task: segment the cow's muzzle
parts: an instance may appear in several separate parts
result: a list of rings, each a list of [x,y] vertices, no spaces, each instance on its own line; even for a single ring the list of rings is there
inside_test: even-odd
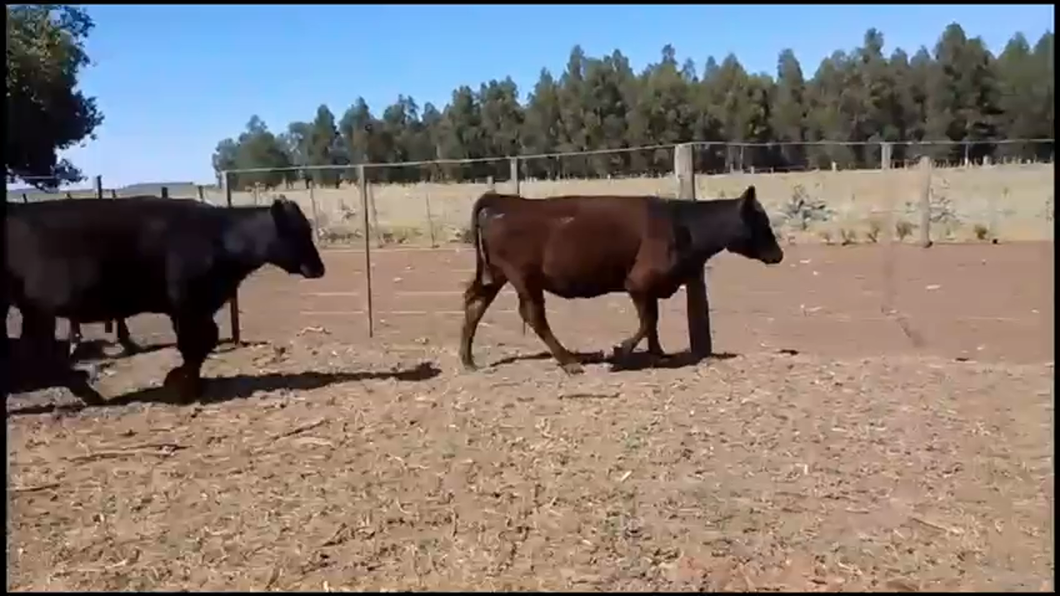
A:
[[[768,251],[767,253],[763,254],[761,259],[764,264],[771,265],[782,263],[784,255],[782,250],[778,248],[776,251]]]
[[[325,268],[323,263],[310,265],[302,264],[299,271],[302,276],[308,279],[317,279],[323,277],[325,273]]]

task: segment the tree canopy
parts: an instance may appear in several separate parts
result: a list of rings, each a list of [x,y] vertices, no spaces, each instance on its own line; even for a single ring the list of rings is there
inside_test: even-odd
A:
[[[679,64],[674,47],[664,46],[659,61],[636,73],[620,50],[599,58],[588,57],[578,45],[572,48],[565,71],[557,77],[544,68],[524,102],[511,78],[455,88],[447,106],[422,105],[403,95],[377,115],[358,97],[339,118],[324,104],[310,121],[289,123],[285,132],[274,135],[254,116],[240,138],[221,140],[213,157],[215,172],[248,167],[267,168],[495,157],[659,145],[690,141],[719,143],[695,152],[699,171],[717,171],[748,166],[785,170],[837,164],[841,167],[873,167],[879,163],[879,141],[896,142],[894,159],[911,159],[915,151],[950,160],[966,157],[963,145],[908,145],[920,141],[969,141],[970,157],[1052,158],[1052,143],[998,144],[995,140],[1053,138],[1053,32],[1048,32],[1033,45],[1017,33],[999,56],[993,56],[980,38],[969,38],[957,23],[946,27],[932,51],[922,46],[911,56],[900,48],[886,54],[883,34],[874,28],[866,32],[861,47],[824,58],[810,79],[790,48],[779,52],[775,75],[748,73],[735,55],[707,59],[700,70],[691,59]],[[671,156],[663,150],[526,160],[522,176],[542,178],[658,174],[672,170]],[[483,162],[421,167],[372,169],[375,182],[507,178],[508,163]],[[309,179],[326,186],[356,177],[353,168],[236,175],[232,182],[237,188],[257,184],[269,186]],[[742,152],[724,143],[749,143]],[[813,141],[834,141],[848,144],[806,144]]]
[[[77,90],[79,72],[91,62],[84,50],[84,43],[94,24],[83,8],[68,5],[20,4],[6,6],[7,28],[7,95],[6,170],[8,182],[22,180],[41,188],[56,188],[60,183],[81,181],[81,172],[67,160],[58,158],[58,153],[87,138],[94,138],[93,132],[104,120],[93,99]]]

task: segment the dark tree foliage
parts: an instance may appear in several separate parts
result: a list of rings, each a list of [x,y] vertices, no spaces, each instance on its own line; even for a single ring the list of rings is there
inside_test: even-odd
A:
[[[43,189],[54,189],[63,183],[83,180],[81,173],[70,161],[58,159],[58,152],[94,136],[94,131],[104,120],[93,99],[77,90],[79,73],[91,62],[84,49],[84,43],[94,24],[83,8],[69,5],[18,4],[5,7],[7,39],[7,101],[5,158],[7,182],[23,181]]]
[[[561,74],[542,69],[538,81],[520,102],[520,91],[510,78],[456,88],[444,109],[403,96],[377,114],[359,97],[344,112],[337,126],[330,110],[322,105],[312,121],[291,123],[284,135],[272,136],[256,118],[238,140],[225,139],[218,146],[213,159],[215,170],[238,168],[498,158],[469,163],[449,163],[369,169],[373,182],[457,181],[493,177],[501,182],[509,176],[507,157],[661,145],[697,140],[696,167],[702,173],[735,170],[784,171],[836,165],[842,168],[878,167],[881,141],[893,142],[895,160],[911,160],[926,154],[942,160],[982,159],[1052,159],[1053,143],[996,143],[1005,139],[1051,139],[1054,135],[1053,33],[1047,33],[1033,45],[1018,33],[999,56],[992,56],[980,38],[969,38],[957,23],[946,27],[932,50],[922,47],[911,55],[901,49],[887,50],[882,32],[868,29],[859,48],[836,52],[821,61],[810,79],[791,49],[780,51],[774,74],[748,73],[735,55],[706,59],[700,72],[692,60],[679,61],[672,45],[663,47],[658,61],[637,74],[619,50],[595,59],[575,45]],[[672,171],[672,152],[663,149],[522,160],[520,176],[542,178],[659,175]],[[357,177],[353,168],[234,176],[237,186],[289,183],[302,178],[327,186]]]

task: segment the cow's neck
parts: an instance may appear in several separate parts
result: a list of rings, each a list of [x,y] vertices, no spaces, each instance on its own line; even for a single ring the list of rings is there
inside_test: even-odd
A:
[[[270,261],[271,246],[275,239],[275,225],[268,207],[242,207],[233,210],[233,220],[224,237],[225,253],[231,266],[246,276]]]
[[[738,199],[720,199],[700,202],[680,201],[678,208],[681,221],[690,236],[689,258],[700,266],[712,257],[726,249],[733,239],[732,236],[740,230],[740,215]]]

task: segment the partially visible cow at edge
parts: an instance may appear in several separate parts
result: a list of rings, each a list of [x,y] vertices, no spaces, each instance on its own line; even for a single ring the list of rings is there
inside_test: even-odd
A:
[[[311,226],[297,204],[282,197],[263,207],[216,207],[196,202],[143,196],[114,200],[83,199],[50,201],[26,205],[7,205],[5,244],[5,312],[15,305],[22,313],[23,337],[45,350],[55,341],[56,316],[84,323],[123,319],[141,313],[158,313],[170,316],[183,362],[166,375],[164,385],[185,402],[202,396],[201,366],[218,342],[219,330],[213,318],[246,277],[266,263],[310,279],[323,277],[326,270],[312,239]],[[78,394],[88,404],[98,400]]]
[[[505,284],[511,282],[518,296],[520,313],[565,371],[575,374],[583,369],[574,355],[558,342],[546,320],[544,291],[563,298],[591,298],[623,290],[630,295],[640,319],[637,331],[615,349],[615,360],[626,359],[646,336],[649,354],[657,358],[664,356],[658,337],[658,300],[669,298],[714,255],[725,250],[768,264],[780,264],[784,255],[752,185],[737,199],[693,201],[644,196],[566,196],[537,199],[487,192],[473,205],[470,232],[476,255],[475,276],[464,293],[464,317],[459,356],[465,368],[473,370],[472,343],[478,323]]]

